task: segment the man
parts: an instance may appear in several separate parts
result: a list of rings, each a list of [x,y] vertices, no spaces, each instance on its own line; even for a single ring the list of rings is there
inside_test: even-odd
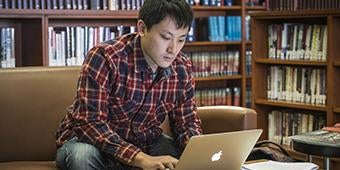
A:
[[[82,67],[75,100],[68,110],[69,112],[61,122],[57,134],[57,142],[58,149],[56,158],[57,166],[62,169],[130,169],[134,167],[142,169],[157,169],[174,168],[182,151],[190,137],[201,134],[201,122],[197,114],[194,99],[194,83],[191,71],[191,62],[179,51],[183,48],[193,17],[192,10],[184,0],[146,0],[140,10],[137,25],[137,33],[128,34],[100,44],[96,46],[89,51]],[[167,114],[174,138],[164,135],[160,127]]]

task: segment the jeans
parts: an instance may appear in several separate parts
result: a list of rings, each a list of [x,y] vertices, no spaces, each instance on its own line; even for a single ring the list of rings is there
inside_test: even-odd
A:
[[[134,168],[124,164],[113,158],[112,156],[110,157],[101,152],[94,146],[86,143],[78,142],[78,138],[74,137],[57,150],[56,159],[56,163],[59,168],[64,170],[68,169],[69,170],[107,170],[105,169],[123,170],[134,169]],[[182,152],[171,137],[167,136],[163,134],[151,145],[150,150],[146,153],[153,156],[170,155],[178,159]]]

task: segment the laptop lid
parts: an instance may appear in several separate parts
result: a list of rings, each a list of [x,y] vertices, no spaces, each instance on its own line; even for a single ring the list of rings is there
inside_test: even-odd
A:
[[[175,169],[178,170],[197,170],[201,169],[208,170],[206,169],[223,170],[240,170],[247,157],[250,153],[253,147],[256,143],[262,132],[262,129],[253,129],[255,130],[234,131],[236,132],[218,133],[205,135],[195,136],[190,139],[188,144],[183,152]]]

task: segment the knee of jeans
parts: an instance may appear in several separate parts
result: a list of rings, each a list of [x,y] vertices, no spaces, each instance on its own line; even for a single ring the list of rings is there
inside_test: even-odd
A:
[[[91,162],[101,160],[101,154],[98,149],[94,146],[89,144],[83,143],[76,143],[72,148],[68,148],[69,152],[69,159],[73,159],[71,160],[78,163],[82,162],[85,164]]]

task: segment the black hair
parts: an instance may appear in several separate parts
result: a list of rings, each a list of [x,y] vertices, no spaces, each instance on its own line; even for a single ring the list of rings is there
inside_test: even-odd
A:
[[[143,5],[139,11],[139,14],[138,19],[141,19],[145,24],[147,29],[151,29],[153,25],[160,23],[161,21],[167,17],[169,17],[174,20],[177,25],[177,28],[190,28],[193,18],[193,13],[191,8],[189,4],[184,0],[145,0],[144,4]]]

